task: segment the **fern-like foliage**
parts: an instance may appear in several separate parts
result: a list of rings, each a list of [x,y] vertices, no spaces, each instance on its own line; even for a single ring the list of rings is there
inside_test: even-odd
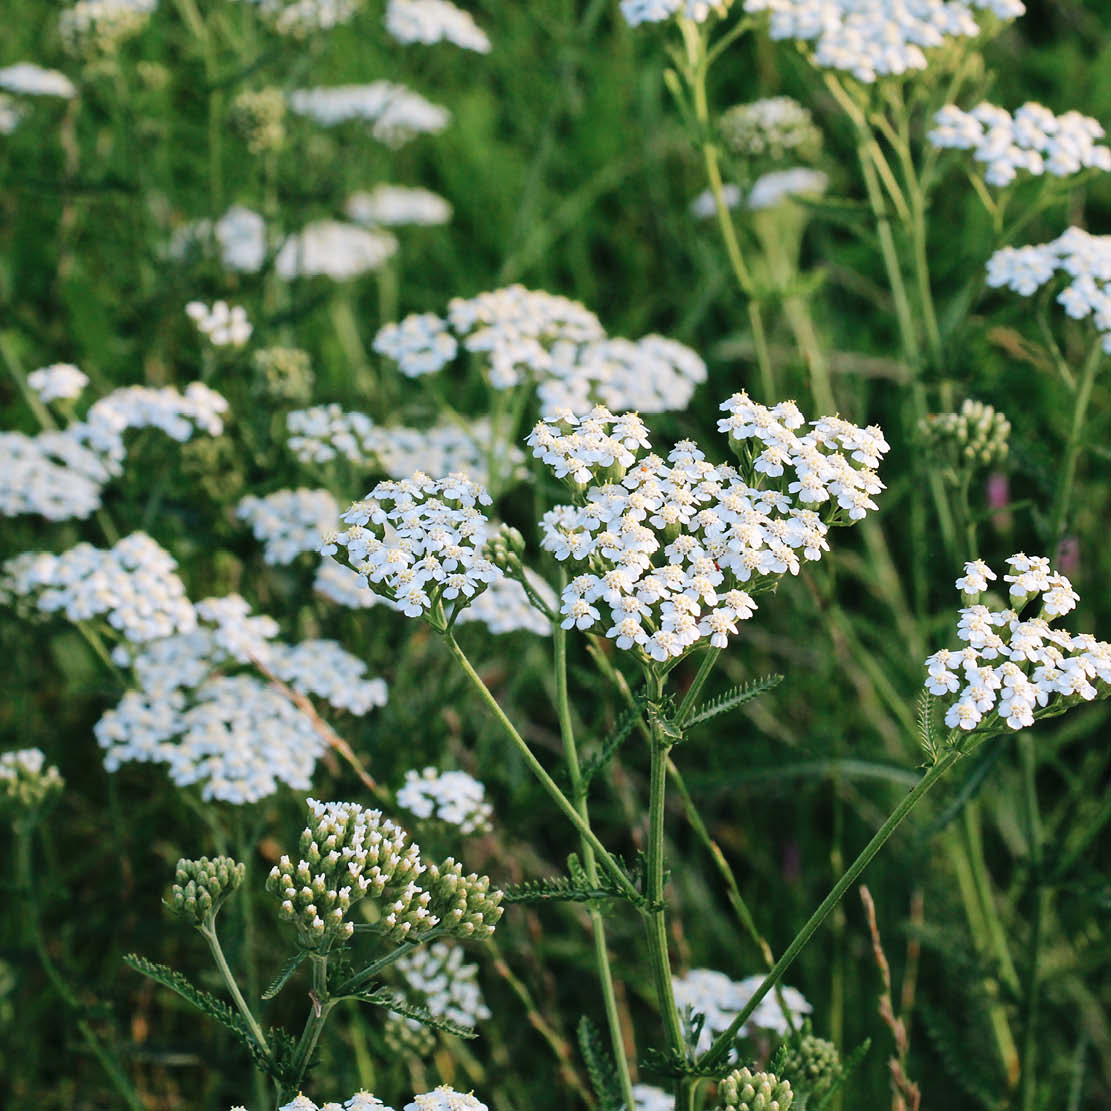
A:
[[[721,1079],[722,1075],[721,1066],[716,1064],[708,1065],[702,1064],[683,1055],[673,1048],[665,1051],[650,1049],[643,1055],[640,1066],[643,1070],[654,1075],[671,1079],[690,1077]]]
[[[305,950],[300,950],[286,962],[267,988],[263,992],[261,998],[265,1000],[269,1000],[277,996],[307,956]]]
[[[633,702],[619,717],[612,731],[601,744],[599,751],[585,762],[581,771],[581,791],[585,795],[593,778],[608,766],[639,721],[647,705],[647,700],[641,692],[635,697]]]
[[[690,728],[734,709],[778,686],[783,680],[783,675],[772,674],[731,688],[714,698],[703,703],[681,723],[684,729]]]
[[[940,753],[940,744],[935,736],[934,715],[934,697],[928,690],[922,689],[919,694],[917,700],[917,724],[920,744],[925,754],[931,762],[935,762]]]
[[[972,1036],[972,1013],[964,1012],[965,1022],[959,1022],[951,1015],[922,1001],[918,1006],[928,1038],[941,1060],[946,1073],[951,1080],[986,1111],[1000,1111],[1007,1102],[1005,1096],[1007,1089],[1005,1078],[990,1065],[995,1059],[993,1050],[978,1038]]]
[[[374,990],[356,993],[354,997],[369,1004],[384,1007],[393,1012],[414,1020],[429,1028],[465,1039],[473,1039],[478,1035],[474,1028],[456,1023],[441,1016],[435,1015],[425,1007],[410,1003],[387,988],[378,988]]]
[[[556,901],[587,902],[604,899],[625,898],[626,894],[607,875],[599,874],[596,884],[590,884],[582,873],[569,876],[559,876],[538,880],[528,880],[505,889],[503,903],[552,902]]]
[[[577,1028],[578,1042],[597,1101],[598,1111],[626,1111],[615,1065],[596,1026],[585,1014],[580,1018]]]

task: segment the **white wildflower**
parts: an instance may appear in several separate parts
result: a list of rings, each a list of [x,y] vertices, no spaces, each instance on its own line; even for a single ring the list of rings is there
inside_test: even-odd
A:
[[[491,827],[492,807],[486,802],[484,785],[463,771],[438,772],[431,766],[421,771],[411,770],[406,772],[405,783],[397,793],[396,800],[399,806],[422,819],[433,819],[457,827],[462,834],[486,833]]]
[[[16,94],[31,96],[54,96],[69,99],[77,96],[77,90],[68,77],[58,71],[46,69],[30,62],[21,62],[0,69],[0,89],[4,89]]]
[[[59,400],[72,400],[77,398],[88,383],[88,377],[77,367],[71,364],[54,364],[29,373],[27,380],[29,386],[39,397],[42,401],[48,403]]]
[[[242,347],[248,342],[253,331],[245,309],[241,306],[229,306],[227,302],[220,300],[210,306],[198,301],[189,302],[186,306],[186,312],[201,334],[205,336],[214,347]]]
[[[368,226],[403,226],[407,225],[434,226],[448,223],[452,215],[452,207],[442,196],[427,189],[387,184],[382,184],[367,192],[356,192],[348,198],[345,208],[347,216],[356,223]]]
[[[299,232],[287,238],[277,255],[275,266],[277,274],[285,280],[322,275],[338,282],[350,280],[364,273],[378,269],[396,253],[398,246],[396,238],[390,233],[377,228],[367,229],[334,220],[321,220],[308,225]]]
[[[397,42],[429,44],[445,41],[465,49],[481,53],[488,53],[492,46],[487,36],[478,26],[470,14],[446,0],[388,0],[385,22],[387,31]]]

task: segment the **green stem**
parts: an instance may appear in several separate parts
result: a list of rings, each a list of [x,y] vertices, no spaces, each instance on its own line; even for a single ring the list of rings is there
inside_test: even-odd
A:
[[[962,757],[958,749],[952,749],[924,774],[915,788],[904,797],[800,930],[743,1009],[713,1043],[699,1063],[703,1065],[718,1065],[724,1060],[738,1032],[770,990],[777,984],[820,926],[839,903],[844,895],[906,817],[944,774]]]
[[[641,896],[625,873],[616,863],[575,807],[547,772],[501,708],[458,644],[451,632],[447,631],[444,635],[445,642],[468,678],[511,742],[517,749],[531,771],[560,810],[594,851],[598,860],[623,892],[638,906],[641,902]]]
[[[654,706],[651,712],[649,826],[646,867],[646,894],[649,904],[646,926],[649,954],[658,1002],[670,1047],[681,1059],[686,1057],[686,1043],[674,995],[667,936],[666,909],[664,903],[664,832],[668,753],[670,745],[659,727],[658,710],[663,693],[663,680],[651,671],[646,677],[649,697]],[[680,1078],[676,1085],[676,1107],[682,1109],[690,1099],[689,1078]]]
[[[264,1034],[246,1002],[226,960],[215,929],[214,920],[210,918],[203,926],[198,927],[209,946],[214,961],[229,993],[257,1043],[268,1055],[270,1051]]]
[[[16,827],[17,870],[18,884],[24,895],[25,918],[29,927],[33,946],[43,969],[58,995],[75,1016],[75,1024],[84,1041],[127,1106],[134,1111],[143,1111],[144,1105],[116,1058],[102,1043],[82,1014],[83,1005],[71,990],[49,954],[42,931],[33,881],[32,840],[33,830]]]
[[[297,1094],[327,1019],[336,1001],[330,1000],[327,994],[327,956],[314,954],[309,957],[312,964],[312,980],[313,984],[311,1006],[302,1035],[293,1058],[293,1068],[294,1082],[283,1091],[281,1099]]]
[[[596,968],[602,992],[607,1023],[622,1096],[628,1108],[634,1108],[631,1077],[625,1049],[609,957],[603,918],[597,906],[592,904],[589,910]],[[588,803],[582,787],[582,778],[568,697],[566,632],[557,621],[553,623],[556,701],[566,762],[576,807],[584,822],[589,825]],[[586,839],[581,838],[582,865],[592,886],[597,886],[598,873],[594,850]]]
[[[681,727],[682,723],[686,721],[695,708],[695,703],[708,677],[721,653],[722,649],[715,647],[711,647],[706,650],[694,679],[683,698],[676,716],[677,724]]]
[[[1030,874],[1035,887],[1035,902],[1031,933],[1024,1004],[1024,1024],[1019,1101],[1020,1111],[1034,1111],[1037,1097],[1037,1024],[1040,990],[1039,965],[1052,889],[1043,884],[1043,839],[1036,784],[1037,757],[1034,739],[1027,734],[1018,738],[1022,763],[1025,808],[1029,842]]]
[[[1084,365],[1074,399],[1073,417],[1061,472],[1060,484],[1055,501],[1054,511],[1049,540],[1054,547],[1059,543],[1068,517],[1068,512],[1081,444],[1081,439],[1096,375],[1100,365],[1103,352],[1100,341],[1096,341]]]
[[[242,886],[243,892],[241,903],[243,918],[243,942],[242,961],[246,971],[247,994],[252,1001],[260,998],[260,988],[256,955],[256,926],[252,893],[253,889],[252,872],[253,855],[251,842],[246,833],[242,813],[236,812],[236,824],[238,859],[245,865],[246,873]],[[262,1073],[255,1069],[254,1078],[254,1091],[256,1103],[260,1108],[264,1106],[266,1098],[266,1080]]]

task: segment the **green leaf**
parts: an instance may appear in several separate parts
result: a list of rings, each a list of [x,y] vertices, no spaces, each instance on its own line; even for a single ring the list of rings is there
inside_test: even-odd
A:
[[[363,1002],[384,1007],[393,1012],[414,1020],[430,1028],[465,1039],[472,1039],[478,1036],[474,1027],[465,1026],[435,1015],[425,1007],[413,1004],[396,995],[389,988],[379,988],[373,991],[355,993],[353,997]]]
[[[271,983],[262,994],[261,998],[266,1001],[277,996],[307,956],[306,951],[300,950],[288,960]]]
[[[934,736],[934,716],[933,712],[934,702],[933,695],[927,690],[923,689],[919,694],[917,701],[917,722],[920,745],[929,758],[933,760],[937,758],[939,747]]]
[[[598,899],[624,898],[625,894],[612,880],[603,875],[599,875],[597,885],[590,885],[582,875],[569,876],[558,876],[541,880],[529,880],[506,888],[502,902],[509,904],[514,903],[549,902],[556,901],[587,902]]]
[[[586,1015],[580,1018],[577,1028],[578,1042],[598,1104],[599,1111],[623,1111],[624,1103],[615,1066],[598,1030]]]
[[[733,687],[697,708],[682,724],[685,729],[702,723],[742,705],[779,685],[783,680],[783,675],[773,674]]]

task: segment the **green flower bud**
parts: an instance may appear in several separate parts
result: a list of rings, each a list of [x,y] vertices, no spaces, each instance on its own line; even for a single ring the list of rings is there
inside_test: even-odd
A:
[[[794,1099],[791,1084],[771,1073],[755,1072],[746,1067],[735,1070],[722,1080],[718,1092],[718,1107],[723,1111],[789,1111]]]
[[[491,890],[491,878],[472,873],[464,877],[462,865],[449,857],[440,865],[430,864],[423,882],[432,894],[430,910],[439,922],[439,928],[448,930],[453,936],[482,940],[491,936],[503,912],[501,904],[504,893],[495,888]]]
[[[958,412],[931,414],[919,426],[928,451],[940,462],[953,470],[987,468],[998,465],[1006,459],[1009,450],[1008,441],[1011,426],[1003,414],[979,401],[966,399]]]
[[[805,1032],[796,1045],[792,1045],[781,1071],[784,1077],[798,1093],[810,1096],[822,1096],[828,1091],[841,1074],[842,1068],[840,1056],[835,1045],[829,1041]]]
[[[244,91],[237,95],[232,103],[229,117],[232,127],[244,140],[250,152],[256,154],[278,150],[284,145],[286,135],[283,121],[286,108],[285,98],[278,88],[267,88],[257,91]]]
[[[259,350],[253,356],[253,366],[255,373],[255,388],[260,393],[273,401],[303,404],[311,400],[315,381],[309,354],[301,349],[281,347],[271,347]]]
[[[211,922],[225,899],[242,884],[245,874],[245,865],[227,857],[220,856],[212,859],[205,857],[196,860],[180,859],[177,864],[174,883],[166,903],[172,913],[185,919],[195,926],[202,927]]]

